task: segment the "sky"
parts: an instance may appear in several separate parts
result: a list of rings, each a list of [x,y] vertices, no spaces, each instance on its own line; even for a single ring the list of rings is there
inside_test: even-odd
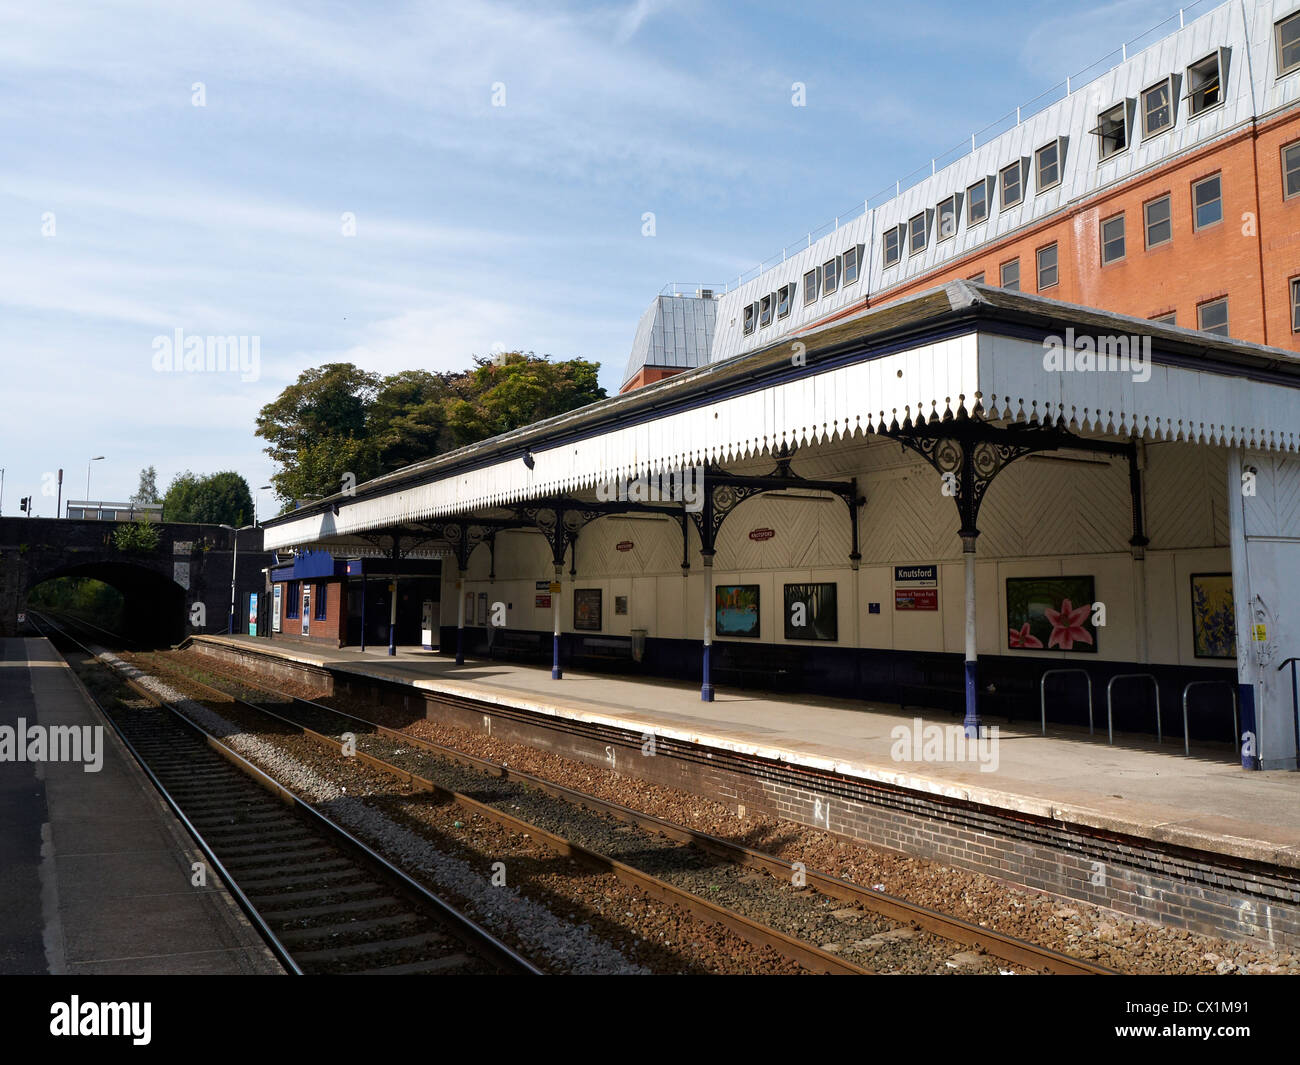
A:
[[[140,468],[155,465],[162,491],[177,472],[238,471],[255,491],[276,472],[254,432],[257,412],[306,368],[344,360],[381,374],[406,369],[459,370],[497,349],[599,361],[603,386],[617,392],[639,316],[666,283],[721,285],[761,261],[1177,11],[1177,0],[1012,0],[976,6],[954,0],[797,4],[638,0],[627,3],[365,2],[73,3],[0,0],[0,466],[5,470],[0,512],[17,515],[19,496],[33,495],[38,517],[56,513],[54,470],[64,469],[63,499],[89,497],[124,501],[136,488]],[[245,372],[166,369],[177,338],[243,337]],[[259,493],[262,518],[279,509],[270,491]]]

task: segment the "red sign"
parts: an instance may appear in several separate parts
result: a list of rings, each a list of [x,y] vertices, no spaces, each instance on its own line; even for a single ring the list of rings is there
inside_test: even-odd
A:
[[[760,528],[749,531],[748,537],[753,541],[760,542],[772,539],[775,535],[775,530],[771,528]]]
[[[535,608],[551,608],[552,603],[550,594],[535,594]]]
[[[616,544],[616,550],[623,552],[627,552],[633,550],[634,546],[634,541],[626,540]]]
[[[938,611],[937,588],[896,589],[895,594],[895,609],[911,611]]]

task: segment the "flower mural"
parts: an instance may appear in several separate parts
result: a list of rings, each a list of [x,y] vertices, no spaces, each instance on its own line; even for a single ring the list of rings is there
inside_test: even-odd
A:
[[[1193,574],[1191,580],[1194,655],[1199,658],[1236,659],[1236,639],[1235,616],[1231,573]]]
[[[1073,653],[1096,653],[1098,634],[1092,623],[1092,606],[1094,602],[1094,578],[1090,576],[1041,578],[1007,578],[1008,649],[1021,650],[1057,650]]]

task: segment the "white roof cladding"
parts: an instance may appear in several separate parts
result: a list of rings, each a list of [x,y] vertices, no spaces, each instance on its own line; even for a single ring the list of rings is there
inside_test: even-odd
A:
[[[774,451],[784,444],[805,444],[876,431],[909,417],[942,415],[980,398],[991,419],[1063,418],[1079,431],[1295,452],[1300,449],[1300,361],[1293,353],[961,282],[863,312],[810,334],[807,366],[793,367],[781,344],[730,365],[714,364],[359,486],[355,498],[336,497],[313,505],[313,511],[266,524],[265,548],[275,550],[586,489],[601,482]],[[1045,343],[1033,333],[1065,336],[1067,326],[1098,335],[1153,335],[1158,357],[1145,381],[1128,372],[1060,372],[1044,367]]]
[[[624,385],[645,367],[688,369],[705,364],[708,360],[714,334],[717,306],[716,299],[682,295],[659,295],[649,306],[638,323],[623,382]]]
[[[1229,0],[1160,41],[878,207],[872,207],[775,267],[725,294],[718,305],[719,322],[710,357],[715,361],[763,347],[875,294],[916,279],[1044,219],[1058,211],[1300,100],[1300,71],[1278,79],[1274,39],[1275,22],[1300,10],[1298,0]],[[802,275],[858,243],[866,245],[863,280],[804,306]],[[1187,67],[1226,48],[1224,103],[1195,116],[1189,116]],[[1144,140],[1141,134],[1140,93],[1174,75],[1174,127]],[[790,315],[743,336],[744,308],[790,281],[801,284]],[[1096,129],[1100,113],[1126,101],[1130,109],[1129,147],[1102,163]],[[1061,137],[1064,141],[1060,184],[1039,193],[1033,162],[1036,150]],[[1019,159],[1023,164],[1023,198],[1019,204],[1002,211],[996,183],[999,172]],[[990,187],[988,219],[971,227],[966,222],[966,191],[983,179]],[[958,194],[958,224],[954,236],[938,241],[937,206]],[[927,211],[928,242],[924,251],[912,256],[907,251],[907,221]],[[901,259],[896,266],[883,267],[883,235],[895,226],[903,227]],[[1021,261],[1022,282],[1032,276],[1033,262]]]

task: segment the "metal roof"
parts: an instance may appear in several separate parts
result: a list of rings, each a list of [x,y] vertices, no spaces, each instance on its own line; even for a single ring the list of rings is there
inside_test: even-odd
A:
[[[718,305],[713,298],[679,295],[660,295],[651,303],[639,321],[624,377],[623,384],[631,380],[643,369],[649,367],[688,369],[703,365],[709,360]]]

